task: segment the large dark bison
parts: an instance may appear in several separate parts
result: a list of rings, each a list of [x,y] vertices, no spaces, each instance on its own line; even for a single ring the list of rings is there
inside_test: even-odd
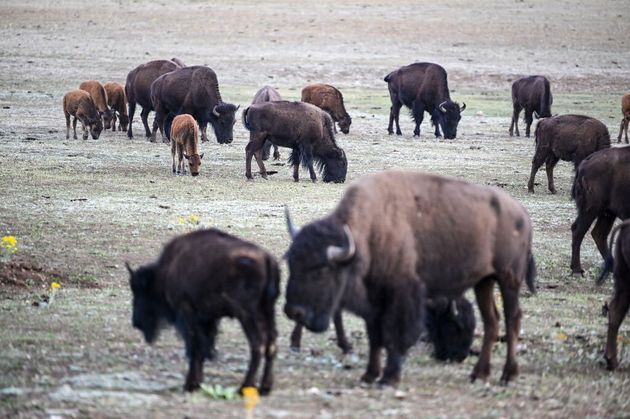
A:
[[[461,113],[466,107],[465,102],[461,107],[451,100],[447,80],[447,74],[442,66],[431,63],[415,63],[400,68],[388,74],[383,80],[387,82],[392,104],[390,111],[388,130],[389,134],[393,134],[393,122],[396,122],[396,135],[402,135],[399,125],[399,116],[400,110],[403,105],[411,109],[412,115],[415,122],[414,136],[420,136],[420,125],[423,120],[424,111],[430,114],[432,123],[435,127],[435,134],[436,138],[441,136],[440,131],[441,126],[445,139],[452,139],[456,138],[458,124],[461,118]]]
[[[333,86],[319,83],[321,84],[312,84],[303,88],[301,94],[301,101],[315,105],[327,112],[338,125],[343,134],[349,134],[349,128],[352,122],[350,115],[346,111],[344,104],[343,96],[339,90]]]
[[[553,170],[559,160],[569,161],[573,162],[576,169],[585,158],[596,151],[610,147],[610,136],[607,128],[602,122],[590,117],[579,115],[562,115],[544,119],[539,122],[536,128],[535,152],[532,162],[531,172],[528,184],[528,191],[534,193],[534,178],[540,166],[545,162],[548,181],[548,188],[552,195],[556,193],[553,177]]]
[[[250,350],[250,360],[248,369],[241,387],[256,386],[256,376],[263,354],[266,360],[260,386],[261,393],[265,394],[271,391],[273,383],[272,369],[276,350],[275,302],[278,296],[280,276],[277,261],[267,252],[255,245],[214,229],[196,231],[176,238],[166,245],[158,260],[134,270],[127,265],[130,275],[130,284],[133,295],[133,326],[142,332],[147,343],[152,344],[157,338],[161,328],[166,323],[174,325],[185,342],[189,368],[184,387],[184,391],[193,391],[199,388],[203,380],[203,363],[206,358],[212,359],[219,322],[222,317],[232,317],[239,320],[247,338]]]
[[[505,384],[517,375],[516,346],[520,325],[519,291],[523,281],[534,291],[535,265],[531,249],[532,229],[529,217],[523,206],[500,189],[473,185],[459,180],[419,172],[385,171],[363,177],[349,188],[331,214],[304,227],[298,232],[288,223],[293,240],[286,254],[290,272],[287,286],[285,314],[314,332],[325,331],[332,315],[342,309],[350,311],[365,319],[370,349],[368,365],[362,381],[372,382],[381,376],[379,383],[395,385],[399,381],[404,355],[420,336],[424,319],[424,303],[427,297],[459,298],[468,288],[473,287],[484,324],[484,335],[480,357],[471,374],[471,379],[484,379],[489,375],[491,350],[498,335],[498,319],[493,292],[494,284],[498,283],[503,298],[507,341],[507,356],[501,380]],[[384,347],[387,352],[386,368],[381,372],[381,351]]]
[[[512,93],[513,113],[509,133],[511,137],[515,131],[519,137],[518,122],[519,113],[524,109],[524,118],[526,125],[526,137],[530,137],[530,129],[533,122],[533,114],[537,118],[550,117],[553,98],[550,89],[549,81],[543,76],[534,75],[517,79],[512,85]]]
[[[148,120],[149,113],[154,110],[153,104],[151,100],[151,84],[159,77],[164,74],[183,67],[181,60],[172,59],[170,60],[155,60],[138,66],[129,72],[126,79],[125,90],[129,107],[129,125],[127,133],[129,138],[133,138],[132,124],[137,104],[142,106],[141,118],[145,129],[145,133],[147,138],[155,139],[155,133],[158,127],[155,120],[153,124],[153,132],[149,129]]]
[[[627,313],[630,306],[630,220],[626,220],[614,228],[611,233],[610,242],[610,254],[606,257],[603,270],[597,282],[600,286],[612,269],[614,273],[614,295],[608,306],[608,316],[609,322],[607,336],[607,342],[604,357],[608,370],[614,370],[618,367],[617,348],[617,337],[619,328]],[[620,233],[614,251],[614,260],[613,257],[613,243],[617,233]]]
[[[580,260],[580,249],[583,239],[593,222],[598,219],[591,234],[602,257],[606,257],[608,250],[606,239],[617,217],[623,220],[630,218],[630,146],[605,149],[592,154],[581,163],[577,170],[572,190],[572,196],[576,201],[577,217],[571,227],[572,233],[572,245],[571,268],[573,273],[578,274],[583,273]]]
[[[277,90],[270,86],[265,86],[258,90],[253,99],[251,104],[255,104],[272,101],[279,101],[283,99]],[[273,145],[274,151],[273,156],[275,161],[280,158],[280,154],[277,145],[274,145],[269,141],[266,141],[263,150],[263,160],[268,160],[270,155],[270,150]]]
[[[627,144],[629,143],[628,136],[628,126],[630,122],[630,93],[623,95],[621,103],[622,118],[619,132],[617,140],[618,140],[618,144],[622,139],[622,133],[626,132],[625,133],[625,143]]]
[[[233,127],[235,123],[235,114],[238,108],[232,104],[223,102],[220,94],[216,73],[211,69],[204,66],[189,66],[161,76],[154,81],[151,86],[151,97],[156,113],[156,120],[159,128],[167,131],[166,126],[170,124],[175,116],[181,114],[191,114],[199,124],[202,134],[202,141],[208,141],[206,133],[207,123],[211,124],[219,144],[230,144],[233,139]]]
[[[473,342],[476,323],[472,304],[463,296],[452,300],[444,297],[439,297],[434,299],[427,301],[425,326],[428,333],[428,340],[433,346],[433,356],[440,361],[463,361],[468,355]],[[337,344],[344,354],[352,352],[352,345],[347,338],[344,329],[341,313],[337,312],[333,317]],[[303,326],[297,322],[291,335],[291,348],[298,351],[301,346],[301,339]]]
[[[252,180],[251,167],[252,156],[255,156],[262,177],[266,179],[266,170],[262,160],[262,149],[265,141],[269,141],[276,145],[291,148],[292,152],[289,161],[293,168],[293,175],[295,182],[299,181],[299,167],[300,163],[308,168],[311,180],[315,183],[316,177],[313,162],[317,164],[322,172],[323,182],[343,183],[346,179],[347,163],[345,152],[337,146],[333,131],[333,121],[327,113],[313,105],[301,102],[275,101],[253,105],[243,111],[243,123],[246,129],[250,131],[250,140],[246,147],[246,177]]]

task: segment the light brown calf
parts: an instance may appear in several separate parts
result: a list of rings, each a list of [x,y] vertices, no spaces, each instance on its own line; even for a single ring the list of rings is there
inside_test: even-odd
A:
[[[175,117],[170,128],[170,135],[172,159],[172,170],[174,174],[185,174],[186,170],[183,161],[184,156],[187,160],[191,175],[195,176],[199,175],[201,160],[204,154],[198,152],[199,146],[199,138],[196,120],[189,114],[183,114]],[[177,158],[178,162],[176,166],[176,154],[178,154]]]
[[[69,139],[70,121],[70,116],[74,117],[73,121],[74,139],[77,139],[76,129],[77,119],[81,121],[83,128],[83,139],[86,140],[88,136],[88,128],[93,139],[98,139],[103,127],[99,113],[89,93],[82,90],[74,90],[67,93],[63,99],[63,107],[67,125],[66,139]]]
[[[124,87],[120,84],[115,82],[109,82],[104,85],[107,97],[107,103],[111,109],[113,114],[112,116],[111,127],[112,131],[116,131],[116,125],[117,113],[119,120],[119,131],[127,131],[129,120],[127,109],[128,102],[124,91]]]
[[[618,136],[618,143],[621,142],[622,134],[625,130],[625,142],[629,144],[628,135],[628,127],[630,120],[630,92],[622,97],[622,119]]]
[[[88,92],[91,96],[103,120],[104,129],[110,129],[112,117],[114,113],[109,109],[108,104],[107,94],[103,86],[97,80],[89,80],[81,83],[78,89]]]

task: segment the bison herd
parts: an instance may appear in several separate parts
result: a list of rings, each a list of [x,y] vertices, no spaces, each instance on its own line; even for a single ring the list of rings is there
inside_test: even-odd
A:
[[[520,327],[519,291],[523,283],[534,293],[536,270],[532,246],[532,223],[524,207],[501,189],[476,185],[435,174],[390,170],[362,177],[350,185],[331,214],[297,229],[285,212],[291,243],[285,255],[289,271],[284,312],[295,323],[290,346],[299,350],[303,326],[314,332],[324,332],[333,318],[339,346],[345,354],[353,349],[343,330],[342,311],[349,311],[365,320],[369,345],[368,363],[361,381],[393,386],[399,382],[406,353],[420,338],[431,342],[438,360],[462,361],[468,356],[474,335],[475,319],[472,304],[462,296],[466,290],[473,288],[483,325],[482,347],[470,379],[486,379],[490,373],[490,357],[499,332],[493,289],[496,283],[502,296],[507,348],[501,383],[508,383],[518,375],[516,348]],[[173,324],[184,340],[189,366],[184,389],[193,392],[203,381],[203,360],[213,358],[220,319],[227,316],[239,319],[249,343],[251,360],[241,387],[256,386],[259,365],[265,357],[259,388],[264,395],[272,389],[276,345],[275,304],[280,292],[280,269],[275,257],[257,245],[214,229],[196,231],[171,240],[156,261],[129,271],[133,302],[133,326],[142,331],[148,344],[154,342],[164,324]],[[630,147],[612,147],[608,128],[595,118],[579,115],[551,116],[552,97],[549,80],[540,75],[521,78],[512,84],[513,114],[508,134],[518,134],[519,113],[524,110],[525,134],[528,138],[534,116],[540,119],[535,129],[535,150],[527,189],[533,194],[535,173],[545,163],[550,193],[556,193],[552,172],[559,160],[572,161],[576,169],[572,192],[578,212],[572,230],[571,271],[581,275],[580,244],[595,219],[592,235],[605,262],[599,284],[611,270],[615,279],[614,295],[609,306],[609,326],[605,357],[609,369],[617,368],[617,331],[630,306],[630,223],[626,220],[613,229],[615,219],[630,220]],[[132,123],[137,104],[142,107],[141,116],[146,136],[155,142],[158,129],[172,145],[172,173],[198,175],[204,153],[199,153],[199,140],[208,141],[206,130],[210,123],[219,144],[231,144],[238,106],[223,101],[215,72],[206,66],[188,66],[176,59],[150,61],[129,71],[125,86],[88,80],[62,98],[68,139],[72,115],[75,140],[77,119],[83,125],[83,139],[98,139],[103,128],[124,131],[133,139]],[[281,157],[277,147],[287,147],[294,180],[298,182],[300,165],[308,169],[311,181],[317,181],[316,166],[324,182],[345,183],[348,163],[344,150],[336,142],[337,127],[346,135],[352,123],[340,91],[329,84],[313,84],[303,88],[300,102],[285,101],[272,86],[261,87],[241,116],[250,138],[245,148],[245,177],[252,179],[251,160],[255,158],[261,178],[268,178],[264,160]],[[437,137],[456,139],[458,124],[466,107],[451,100],[445,68],[433,63],[416,63],[399,68],[385,76],[391,100],[388,133],[401,135],[399,116],[402,106],[409,107],[415,124],[414,136],[418,136],[425,111],[429,114]],[[630,94],[622,98],[622,120],[617,142],[628,142],[627,129],[630,118]],[[151,130],[147,118],[152,110],[156,113]],[[380,363],[383,350],[386,355],[384,368]]]

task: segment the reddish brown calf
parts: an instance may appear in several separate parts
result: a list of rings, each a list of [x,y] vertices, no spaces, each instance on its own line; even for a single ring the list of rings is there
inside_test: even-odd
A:
[[[88,127],[93,139],[98,139],[103,128],[100,116],[90,94],[82,90],[74,90],[67,93],[63,99],[63,107],[67,125],[66,139],[69,139],[70,121],[70,116],[74,117],[73,121],[74,139],[77,139],[76,129],[77,119],[81,121],[83,128],[83,139],[86,140],[88,136]]]
[[[91,96],[103,120],[104,129],[110,129],[113,112],[108,108],[107,99],[107,93],[101,83],[95,80],[89,80],[81,83],[78,89],[88,92]]]
[[[630,120],[630,92],[622,97],[622,119],[618,136],[618,142],[621,142],[622,134],[625,130],[625,143],[629,143],[628,136],[628,127]]]
[[[124,87],[119,83],[113,82],[109,82],[104,85],[104,87],[107,97],[107,103],[112,111],[112,116],[111,127],[112,131],[116,131],[116,125],[117,115],[118,113],[119,124],[118,131],[127,131],[129,120],[127,110],[128,102],[124,91]]]
[[[186,173],[185,165],[183,163],[183,158],[186,158],[192,176],[198,176],[200,170],[201,160],[204,154],[198,152],[199,146],[199,137],[197,129],[197,123],[193,117],[189,114],[183,114],[175,117],[172,123],[170,134],[172,161],[172,169],[173,173],[182,174]],[[178,163],[176,164],[176,153]]]

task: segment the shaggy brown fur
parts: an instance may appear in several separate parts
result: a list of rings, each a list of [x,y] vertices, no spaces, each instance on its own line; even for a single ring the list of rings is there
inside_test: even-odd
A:
[[[534,181],[536,173],[542,164],[546,164],[549,191],[554,195],[556,192],[553,177],[553,170],[559,160],[569,161],[573,162],[576,169],[581,162],[593,152],[610,147],[610,135],[605,125],[596,119],[580,115],[563,115],[542,119],[537,125],[535,134],[536,138],[535,150],[528,187],[530,193],[534,193]]]
[[[629,143],[628,136],[628,126],[630,122],[630,93],[623,95],[621,103],[622,103],[622,117],[619,134],[618,135],[618,143],[621,142],[622,136],[622,132],[625,132],[625,143]]]
[[[343,96],[337,88],[327,84],[312,84],[303,88],[301,95],[301,100],[319,107],[328,113],[335,122],[339,124],[340,129],[344,134],[348,134],[351,123],[351,118],[346,111],[344,104]]]
[[[535,266],[531,248],[532,228],[530,218],[522,205],[500,189],[474,185],[458,180],[422,172],[385,171],[363,177],[351,185],[330,215],[305,226],[298,233],[290,226],[294,239],[286,255],[290,271],[287,287],[285,312],[290,318],[303,324],[313,332],[323,332],[327,327],[333,314],[342,309],[350,311],[365,319],[370,347],[368,366],[362,381],[371,382],[380,377],[381,384],[395,384],[399,381],[404,354],[419,338],[423,323],[423,304],[426,298],[442,297],[457,298],[473,286],[484,326],[484,335],[480,357],[471,374],[472,379],[486,379],[490,372],[490,355],[498,334],[498,318],[494,301],[493,287],[497,282],[502,295],[507,337],[507,355],[501,381],[507,383],[517,375],[516,346],[520,325],[519,291],[523,282],[534,292]],[[387,364],[382,372],[380,361],[383,347],[387,352]]]
[[[98,139],[103,128],[100,115],[89,93],[82,90],[74,90],[65,94],[63,100],[63,106],[66,122],[66,139],[69,139],[70,123],[70,116],[73,116],[73,129],[74,133],[73,138],[77,139],[76,129],[77,119],[80,120],[83,128],[83,139],[86,140],[88,136],[88,128],[93,139]]]
[[[127,110],[128,102],[124,91],[124,87],[119,83],[113,82],[107,82],[104,86],[107,96],[108,104],[113,112],[111,127],[112,131],[116,131],[116,121],[118,115],[119,123],[119,131],[127,131],[129,120]]]
[[[193,177],[199,175],[201,160],[204,154],[199,154],[199,137],[197,127],[197,123],[191,115],[187,114],[183,114],[175,117],[171,126],[170,136],[172,160],[172,170],[174,174],[185,174],[186,170],[182,159],[185,157],[190,168],[190,172]],[[176,154],[178,163],[176,165]]]
[[[517,136],[519,136],[518,123],[518,119],[520,112],[524,109],[524,117],[526,125],[526,137],[530,137],[530,130],[534,115],[538,118],[551,117],[551,107],[553,99],[550,89],[549,81],[543,76],[528,76],[516,80],[512,85],[512,93],[513,113],[509,133],[512,137],[515,127]]]
[[[89,80],[81,83],[79,89],[89,93],[97,108],[99,113],[103,119],[103,125],[105,130],[110,129],[112,119],[114,114],[109,108],[107,94],[101,83],[95,80]]]
[[[606,240],[616,218],[624,220],[630,218],[630,146],[605,149],[592,154],[581,163],[576,173],[572,191],[572,196],[576,201],[577,217],[571,227],[572,231],[572,245],[571,268],[573,273],[579,274],[583,273],[580,260],[580,249],[583,239],[593,222],[598,219],[591,234],[602,257],[606,257],[609,251]]]

